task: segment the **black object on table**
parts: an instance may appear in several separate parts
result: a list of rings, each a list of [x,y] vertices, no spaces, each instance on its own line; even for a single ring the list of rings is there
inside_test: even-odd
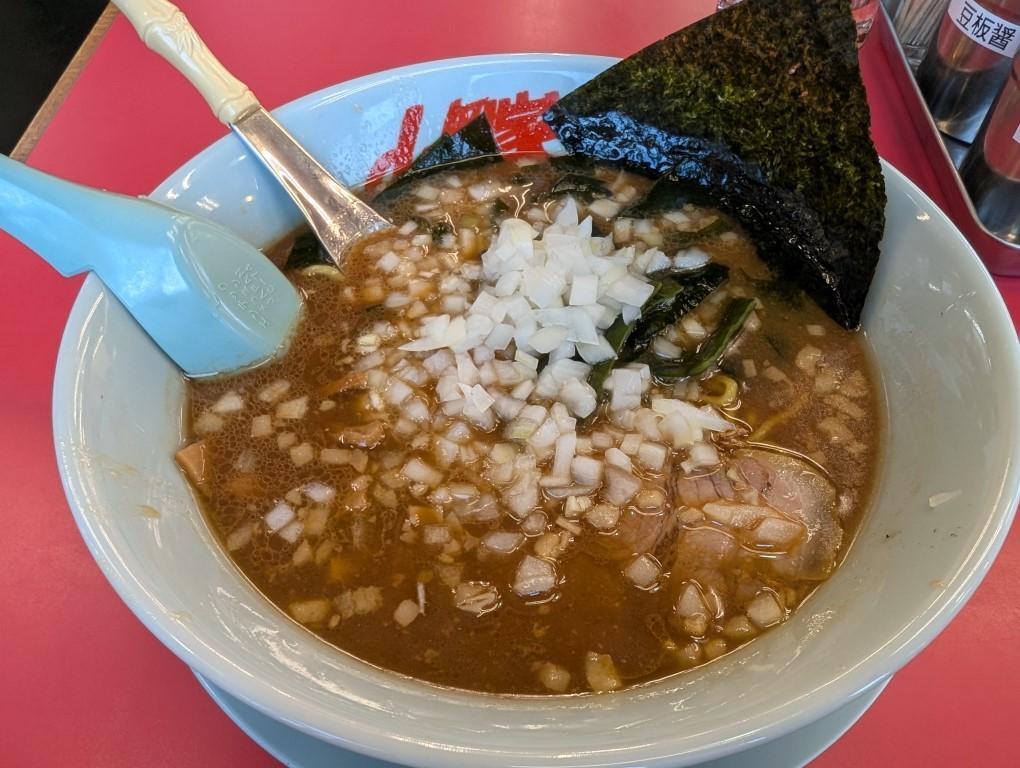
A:
[[[6,154],[11,151],[107,5],[105,0],[0,0],[0,151]]]

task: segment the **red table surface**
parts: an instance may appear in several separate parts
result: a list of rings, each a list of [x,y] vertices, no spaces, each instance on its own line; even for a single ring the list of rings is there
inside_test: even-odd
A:
[[[200,688],[188,668],[151,636],[116,597],[80,540],[60,486],[51,443],[50,390],[58,341],[80,281],[63,279],[19,245],[0,235],[5,297],[0,304],[0,345],[5,373],[0,384],[0,752],[0,766],[101,766],[108,768],[276,765],[275,761],[236,728]],[[557,51],[625,55],[709,12],[715,0],[517,0],[512,4],[448,0],[420,3],[380,0],[362,4],[315,0],[288,3],[269,0],[180,1],[219,58],[272,107],[327,85],[394,66],[451,56],[512,51]],[[950,628],[896,677],[876,704],[844,738],[817,760],[815,766],[1018,765],[1014,740],[1020,702],[1020,536],[1015,529],[984,583]],[[144,193],[224,131],[181,77],[140,45],[127,22],[117,19],[30,158],[31,165],[76,181],[133,195]],[[863,66],[873,108],[875,140],[882,155],[938,200],[939,192],[875,39],[864,47]],[[1020,311],[1020,280],[997,280],[1015,319]]]

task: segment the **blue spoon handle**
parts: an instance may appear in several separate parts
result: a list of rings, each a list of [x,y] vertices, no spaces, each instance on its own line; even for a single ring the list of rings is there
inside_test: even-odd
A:
[[[125,216],[123,203],[131,203],[130,199],[111,196],[56,178],[0,155],[0,228],[19,240],[42,257],[65,277],[93,269],[96,258],[106,250],[101,232],[105,222]]]
[[[0,155],[0,227],[32,249],[65,277],[92,270],[163,350],[191,376],[229,371],[267,359],[285,345],[302,305],[295,289],[269,260],[251,245],[220,226],[147,200],[102,192],[58,179]]]
[[[124,301],[124,290],[138,291],[138,277],[148,275],[153,278],[177,270],[173,256],[178,250],[181,226],[190,218],[148,200],[100,191],[51,176],[0,154],[0,227],[34,251],[65,277],[92,270]]]

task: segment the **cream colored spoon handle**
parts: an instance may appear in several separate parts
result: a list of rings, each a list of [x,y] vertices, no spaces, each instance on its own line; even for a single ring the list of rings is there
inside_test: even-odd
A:
[[[133,25],[143,42],[175,67],[199,90],[219,120],[229,125],[260,104],[247,86],[231,74],[212,53],[198,35],[182,11],[167,0],[112,0]]]

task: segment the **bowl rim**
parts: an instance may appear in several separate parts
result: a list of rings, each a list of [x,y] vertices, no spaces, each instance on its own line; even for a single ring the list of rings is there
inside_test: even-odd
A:
[[[54,377],[52,412],[55,448],[63,487],[76,522],[93,557],[116,592],[148,629],[184,662],[226,690],[268,715],[314,736],[342,741],[356,751],[414,765],[475,765],[481,755],[476,750],[434,742],[430,751],[366,722],[348,717],[329,717],[327,728],[320,707],[302,702],[253,675],[228,673],[221,660],[206,652],[191,627],[175,622],[157,607],[158,599],[138,584],[88,511],[86,482],[69,439],[79,382],[75,368],[75,354],[83,324],[94,308],[100,281],[90,274],[73,306],[59,348]],[[842,673],[806,701],[787,701],[770,711],[743,721],[710,744],[692,746],[681,754],[686,758],[709,759],[737,752],[749,745],[784,735],[830,713],[878,679],[901,668],[944,629],[983,580],[1008,533],[1020,496],[1020,462],[1009,460],[993,509],[962,566],[946,584],[946,589],[883,645],[884,655],[873,654]],[[451,58],[385,70],[318,90],[278,108],[281,116],[400,77],[468,66],[498,67],[510,62],[604,68],[619,59],[611,57],[568,54],[513,53]],[[960,239],[960,259],[966,260],[973,279],[993,306],[988,308],[996,324],[1011,331],[1011,341],[1000,345],[1014,389],[1020,392],[1020,343],[1006,305],[978,255],[944,212],[904,174],[883,160],[884,173]],[[613,764],[639,759],[650,765],[666,765],[681,756],[661,737],[652,744],[637,743],[606,758]],[[227,135],[200,152],[171,174],[151,195],[156,198],[183,169],[222,149]],[[519,765],[542,765],[542,760],[530,755],[514,762]],[[1011,428],[1020,435],[1020,412],[1014,411]]]

